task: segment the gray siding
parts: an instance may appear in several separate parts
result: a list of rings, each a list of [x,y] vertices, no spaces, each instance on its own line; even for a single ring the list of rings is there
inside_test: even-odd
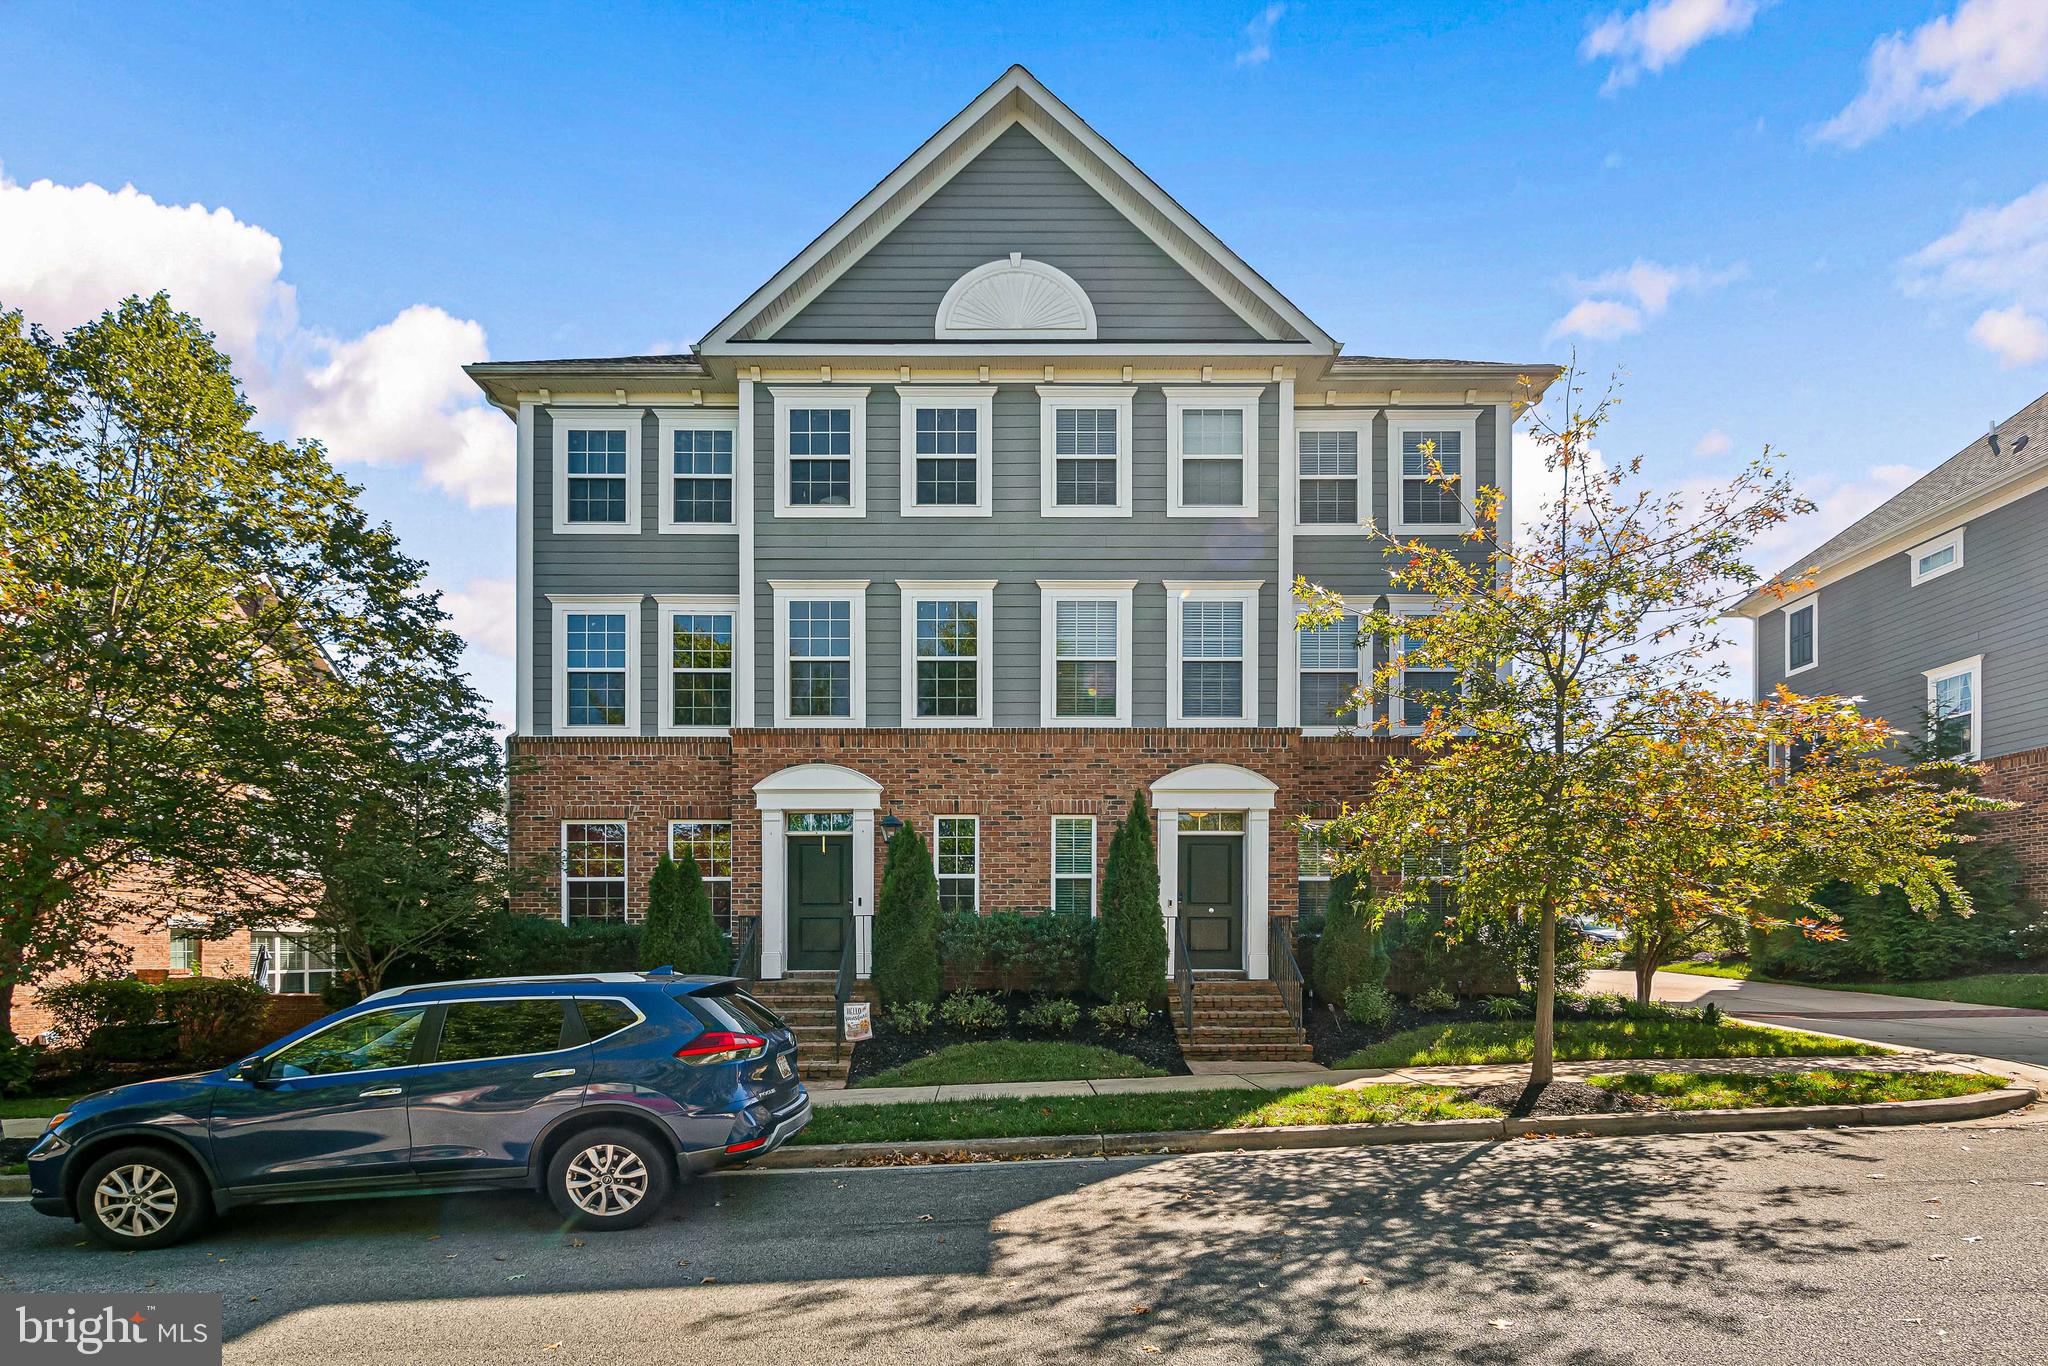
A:
[[[1966,525],[1963,568],[1913,587],[1906,553],[1897,554],[1819,590],[1817,666],[1787,680],[1784,675],[1784,612],[1776,609],[1758,619],[1756,643],[1762,689],[1767,693],[1781,680],[1800,695],[1852,695],[1866,698],[1864,709],[1909,732],[1919,729],[1926,706],[1925,671],[1981,654],[1982,754],[1989,758],[2048,745],[2048,489],[1977,518]]]
[[[1018,252],[1067,272],[1089,295],[1097,312],[1099,336],[1104,341],[1257,341],[1252,328],[1022,127],[1011,127],[777,332],[773,341],[931,341],[939,304],[948,288],[969,270]]]

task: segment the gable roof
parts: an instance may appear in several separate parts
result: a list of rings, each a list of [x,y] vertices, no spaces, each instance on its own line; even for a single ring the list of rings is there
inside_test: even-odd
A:
[[[706,356],[755,351],[774,345],[775,332],[1003,132],[1020,123],[1238,315],[1263,339],[1312,354],[1334,354],[1334,340],[1019,64],[1015,64],[710,331],[697,347]]]

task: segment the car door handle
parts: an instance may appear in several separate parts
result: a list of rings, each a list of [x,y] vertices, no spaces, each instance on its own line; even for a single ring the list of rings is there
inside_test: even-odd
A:
[[[534,1073],[534,1079],[553,1079],[574,1076],[575,1068],[565,1067]]]
[[[374,1098],[394,1096],[402,1094],[404,1088],[397,1086],[368,1089],[359,1093],[359,1098]]]

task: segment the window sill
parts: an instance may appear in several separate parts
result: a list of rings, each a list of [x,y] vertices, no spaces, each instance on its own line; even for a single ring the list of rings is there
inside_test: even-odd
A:
[[[556,522],[553,528],[554,534],[579,535],[638,535],[640,529],[637,523],[584,523]]]
[[[663,523],[659,529],[660,534],[706,535],[711,534],[736,535],[739,527],[734,523]]]
[[[904,517],[973,519],[993,517],[992,508],[960,505],[943,505],[927,506],[909,505],[900,508],[899,515]]]
[[[657,734],[664,737],[695,738],[729,738],[732,726],[687,726],[683,727],[671,726],[659,728]]]
[[[1258,515],[1257,507],[1244,505],[1214,506],[1203,505],[1194,507],[1170,506],[1165,513],[1170,518],[1203,519],[1255,519]]]
[[[1058,506],[1041,504],[1041,519],[1081,519],[1128,518],[1133,514],[1127,506]]]

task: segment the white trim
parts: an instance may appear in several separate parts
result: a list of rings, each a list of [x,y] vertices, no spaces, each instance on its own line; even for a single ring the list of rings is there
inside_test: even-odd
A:
[[[1154,809],[1161,902],[1168,943],[1168,975],[1172,975],[1177,948],[1178,874],[1178,817],[1183,811],[1240,811],[1245,815],[1244,848],[1244,943],[1246,975],[1253,980],[1264,980],[1270,971],[1267,951],[1271,825],[1277,784],[1250,769],[1224,764],[1197,764],[1160,777],[1149,788]]]
[[[905,517],[990,517],[993,510],[994,459],[993,408],[994,385],[949,386],[929,385],[897,385],[899,401],[899,513]],[[969,409],[976,413],[976,503],[965,505],[920,505],[916,503],[915,415],[919,408]],[[964,458],[960,457],[932,456],[923,458]]]
[[[905,728],[984,728],[993,725],[993,694],[995,618],[993,591],[997,581],[899,580],[901,650],[900,654],[899,723]],[[976,665],[977,699],[975,715],[968,717],[922,718],[916,716],[916,607],[924,601],[966,601],[976,603]]]
[[[1387,480],[1388,522],[1395,536],[1457,536],[1473,528],[1477,456],[1477,413],[1468,409],[1388,409]],[[1409,431],[1434,431],[1457,430],[1461,437],[1461,466],[1455,488],[1461,513],[1458,523],[1407,523],[1402,516],[1402,440]]]
[[[1295,432],[1284,453],[1283,472],[1286,476],[1285,515],[1291,519],[1295,536],[1355,536],[1369,533],[1373,526],[1373,437],[1377,408],[1333,410],[1310,410],[1293,413]],[[1355,477],[1357,516],[1353,523],[1308,523],[1300,521],[1301,476],[1298,447],[1301,433],[1309,431],[1352,431],[1357,435],[1358,465]]]
[[[1405,719],[1406,680],[1405,647],[1405,631],[1399,624],[1409,619],[1434,617],[1440,608],[1439,600],[1432,595],[1390,594],[1388,612],[1395,618],[1397,627],[1389,643],[1389,663],[1393,671],[1393,680],[1386,700],[1388,729],[1392,734],[1410,736],[1422,734],[1424,726],[1408,724]],[[1428,669],[1423,672],[1449,672],[1448,670]]]
[[[1495,487],[1499,489],[1501,498],[1493,533],[1494,538],[1502,547],[1511,547],[1513,542],[1513,432],[1515,421],[1514,405],[1509,401],[1495,404],[1494,436],[1495,450]],[[1499,583],[1505,587],[1511,572],[1512,564],[1503,558],[1498,567]]]
[[[1370,698],[1353,713],[1355,719],[1352,725],[1307,724],[1300,720],[1299,706],[1301,681],[1304,671],[1301,661],[1299,618],[1304,610],[1298,606],[1291,619],[1293,644],[1281,657],[1292,666],[1282,673],[1290,678],[1297,711],[1290,724],[1298,725],[1302,734],[1312,736],[1335,736],[1369,729],[1373,720],[1373,708]],[[1369,689],[1373,679],[1372,647],[1369,639],[1361,638],[1356,647],[1356,684]],[[1345,612],[1357,614],[1362,619],[1373,611],[1373,598],[1346,597],[1342,601]]]
[[[737,418],[739,435],[735,444],[735,486],[734,513],[739,533],[737,546],[739,599],[739,612],[749,647],[740,654],[736,674],[735,725],[751,727],[754,723],[756,710],[757,610],[757,585],[755,571],[755,453],[758,437],[755,404],[755,385],[749,378],[739,379]]]
[[[981,856],[980,839],[980,818],[978,814],[955,813],[934,813],[931,846],[934,876],[943,894],[945,881],[971,881],[973,888],[972,910],[981,914],[980,885]],[[973,871],[972,878],[963,878],[954,874],[943,874],[939,872],[940,843],[939,826],[943,821],[969,821],[974,828]],[[943,895],[939,903],[944,906]]]
[[[1038,385],[1040,401],[1040,516],[1051,518],[1129,517],[1132,512],[1132,411],[1136,386]],[[1056,503],[1057,483],[1056,427],[1059,410],[1113,409],[1116,413],[1117,471],[1117,498],[1114,506],[1063,506]]]
[[[1264,386],[1164,386],[1167,409],[1168,469],[1167,517],[1204,518],[1253,518],[1258,515],[1257,490],[1260,451],[1258,409]],[[1183,500],[1183,470],[1184,413],[1190,410],[1236,410],[1242,414],[1243,436],[1240,501],[1233,505],[1186,505]],[[1228,459],[1227,455],[1199,456],[1194,459]]]
[[[776,386],[770,387],[774,410],[775,493],[774,516],[778,518],[864,518],[866,507],[866,462],[865,455],[867,388],[824,385],[804,386]],[[845,409],[850,413],[849,502],[846,506],[793,506],[789,500],[790,459],[788,413],[798,408]]]
[[[1097,339],[1097,317],[1092,301],[1078,282],[1064,272],[1044,262],[1024,258],[1020,252],[1011,252],[1008,256],[971,269],[956,280],[943,297],[934,318],[936,340]],[[984,284],[1004,276],[1024,277],[1027,281],[1049,286],[1079,320],[1075,326],[1029,326],[1013,320],[993,327],[975,327],[954,318],[961,303]]]
[[[657,659],[659,706],[656,733],[674,736],[726,736],[738,722],[739,698],[738,664],[748,650],[749,634],[739,612],[738,595],[657,595]],[[673,723],[674,707],[673,618],[685,612],[728,615],[733,619],[732,662],[727,671],[732,683],[732,722],[726,726],[678,726]]]
[[[1093,814],[1056,814],[1049,817],[1049,842],[1050,908],[1057,911],[1059,903],[1059,888],[1062,881],[1079,881],[1081,874],[1061,873],[1059,865],[1059,827],[1061,822],[1086,822],[1088,826],[1089,869],[1086,876],[1089,890],[1089,909],[1092,920],[1099,912],[1100,840],[1100,821]]]
[[[875,814],[880,804],[881,784],[863,774],[837,764],[800,764],[774,772],[753,787],[763,831],[762,898],[759,911],[762,977],[772,980],[783,977],[788,913],[786,880],[787,838],[786,815],[793,811],[850,812],[852,816],[853,887],[857,977],[866,978],[872,970],[872,924],[875,883]]]
[[[1917,586],[1962,568],[1965,562],[1964,549],[1965,526],[1958,526],[1950,531],[1920,544],[1908,551],[1910,586]],[[1920,567],[1923,560],[1929,556],[1951,547],[1955,553],[1949,563],[1931,571],[1923,573]]]
[[[1959,676],[1969,675],[1971,696],[1971,744],[1969,752],[1959,757],[1965,762],[1978,762],[1985,754],[1983,655],[1979,654],[1963,660],[1923,672],[1926,682],[1927,707],[1931,721],[1934,712],[1937,684]]]
[[[641,527],[642,467],[644,460],[642,414],[637,410],[627,414],[602,410],[549,406],[552,427],[553,457],[553,531],[557,534],[601,535],[637,535]],[[625,484],[625,522],[585,523],[568,521],[568,437],[571,430],[589,431],[620,431],[626,435]]]
[[[1284,496],[1277,499],[1278,529],[1276,555],[1276,637],[1274,645],[1277,679],[1286,673],[1282,664],[1290,648],[1279,637],[1291,619],[1290,604],[1294,601],[1296,506]],[[1296,479],[1297,414],[1295,410],[1295,381],[1290,370],[1279,382],[1277,397],[1276,440],[1279,484],[1283,489]],[[1290,729],[1298,724],[1298,693],[1295,697],[1276,696],[1275,725]]]
[[[632,735],[640,733],[640,639],[642,628],[642,595],[590,594],[548,594],[552,609],[552,661],[551,684],[553,733],[559,735]],[[600,613],[623,613],[626,618],[625,649],[625,723],[620,726],[572,726],[566,721],[568,711],[566,617],[572,613]]]
[[[1162,581],[1167,594],[1168,617],[1167,686],[1166,712],[1168,725],[1180,727],[1257,726],[1260,700],[1259,609],[1261,581],[1225,582],[1183,581]],[[1241,665],[1241,707],[1238,714],[1226,717],[1190,717],[1183,714],[1183,606],[1190,602],[1235,602],[1241,605],[1243,637]]]
[[[1783,650],[1781,657],[1782,668],[1781,676],[1787,678],[1806,672],[1817,667],[1820,655],[1819,636],[1818,592],[1814,591],[1785,602],[1781,625]],[[1812,626],[1811,657],[1807,663],[1796,668],[1791,666],[1791,624],[1794,613],[1808,608],[1812,608]]]
[[[575,881],[595,883],[618,883],[622,889],[621,908],[621,923],[631,923],[631,844],[630,823],[627,819],[599,817],[559,821],[557,854],[560,861],[560,873],[558,879],[558,907],[560,922],[565,926],[572,923],[569,912],[569,885],[567,831],[572,826],[615,825],[620,828],[623,838],[623,872],[616,878],[577,877]]]
[[[736,534],[739,516],[740,429],[737,414],[727,410],[657,411],[658,435],[655,467],[658,490],[659,531],[664,534]],[[730,504],[734,520],[726,523],[677,522],[674,517],[674,487],[677,476],[673,470],[675,434],[685,430],[725,431],[733,435],[732,474],[727,477],[732,486]]]
[[[515,584],[516,616],[515,653],[515,733],[521,737],[534,735],[535,654],[533,586],[534,582],[535,456],[534,450],[536,405],[530,401],[520,402],[516,422],[516,477],[515,514],[517,522]]]
[[[866,694],[865,607],[867,580],[830,580],[812,581],[770,580],[774,596],[774,725],[806,728],[865,727]],[[850,714],[845,717],[792,717],[789,712],[789,604],[798,601],[843,601],[850,604],[849,625]]]
[[[1041,592],[1040,677],[1040,715],[1042,727],[1127,727],[1131,724],[1133,687],[1132,612],[1135,581],[1083,580],[1038,580]],[[1113,717],[1060,717],[1056,715],[1056,629],[1057,605],[1064,601],[1113,601],[1117,607],[1117,708]]]

